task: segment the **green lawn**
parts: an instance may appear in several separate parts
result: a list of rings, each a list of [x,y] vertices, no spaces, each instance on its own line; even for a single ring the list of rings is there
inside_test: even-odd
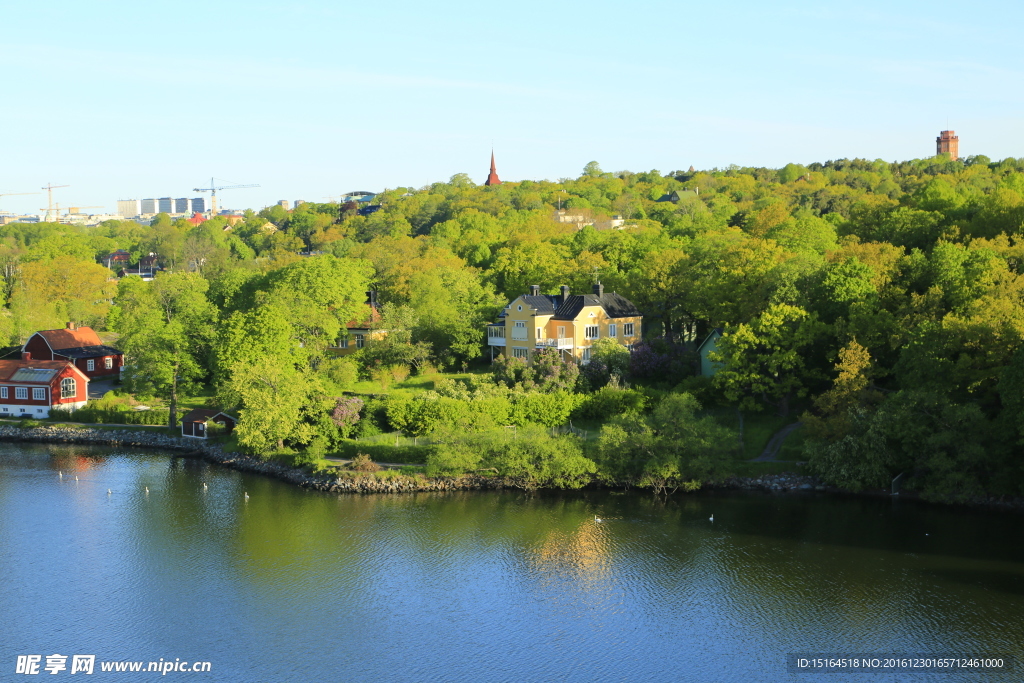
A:
[[[797,421],[801,409],[792,409],[788,417],[782,417],[773,411],[767,409],[759,412],[743,411],[743,449],[737,458],[741,460],[749,460],[760,455],[774,434],[787,425]],[[722,424],[736,431],[739,427],[739,417],[735,408],[729,407],[716,407],[707,411]],[[779,459],[799,459],[800,445],[794,450],[792,443],[802,442],[801,430],[797,430],[786,439],[779,454]]]
[[[469,378],[489,374],[490,369],[482,369],[461,373],[446,373],[436,372],[423,375],[412,375],[401,382],[391,382],[386,391],[379,382],[366,380],[358,382],[351,387],[350,391],[355,394],[367,395],[388,394],[403,398],[411,398],[421,392],[434,389],[436,381],[441,378],[456,380]]]

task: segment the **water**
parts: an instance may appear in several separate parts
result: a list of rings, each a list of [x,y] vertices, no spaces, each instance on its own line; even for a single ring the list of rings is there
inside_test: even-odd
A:
[[[126,453],[108,449],[4,444],[0,454],[0,680],[32,680],[13,674],[20,654],[94,654],[99,660],[210,661],[211,673],[168,673],[170,679],[224,681],[875,681],[1012,681],[1024,679],[1024,668],[1012,673],[795,674],[786,669],[787,652],[1016,656],[1024,666],[1024,518],[883,500],[725,493],[659,499],[644,493],[541,494],[478,492],[376,496],[322,494],[158,452]],[[88,680],[155,680],[159,674],[100,673]]]

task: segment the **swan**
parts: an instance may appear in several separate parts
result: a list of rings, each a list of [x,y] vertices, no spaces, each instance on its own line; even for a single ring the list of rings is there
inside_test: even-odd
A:
[[[714,522],[714,514],[712,514],[709,518],[710,523],[711,522]]]
[[[108,488],[107,493],[109,495],[113,494],[112,493],[111,489]]]
[[[600,523],[603,521],[602,519],[595,515],[594,520],[596,521],[594,522]]]
[[[146,486],[145,489],[145,493],[147,493],[148,495],[149,491],[148,486]]]
[[[249,500],[249,495],[246,491],[244,494],[244,496],[245,500]]]

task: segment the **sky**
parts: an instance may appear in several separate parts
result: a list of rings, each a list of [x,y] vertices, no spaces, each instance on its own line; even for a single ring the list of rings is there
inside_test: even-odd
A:
[[[89,212],[115,211],[117,199],[200,196],[192,188],[208,185],[259,184],[260,188],[225,190],[217,195],[222,207],[257,209],[280,200],[324,201],[348,191],[424,186],[464,172],[480,184],[486,178],[492,146],[502,180],[575,178],[592,159],[607,171],[785,165],[857,157],[896,160],[931,157],[939,131],[950,127],[959,134],[961,155],[983,154],[995,159],[1024,156],[1024,53],[1018,48],[1024,3],[981,0],[970,3],[860,0],[855,3],[790,2],[619,2],[560,0],[553,2],[291,2],[60,0],[33,3],[0,0],[0,193],[42,192],[26,196],[0,196],[0,211],[36,213],[46,205],[45,185],[70,185],[52,193],[61,206],[98,206]]]

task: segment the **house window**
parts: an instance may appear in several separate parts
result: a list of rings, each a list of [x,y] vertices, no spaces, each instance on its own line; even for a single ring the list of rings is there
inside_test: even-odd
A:
[[[349,345],[349,341],[347,337],[346,337],[339,339],[339,347],[345,349],[347,349]]]
[[[18,399],[27,400],[28,396],[28,389],[25,387],[15,387],[15,398]]]
[[[90,359],[88,360],[87,361],[87,371],[94,371],[95,369],[95,361],[94,359]]]
[[[617,324],[609,324],[608,329],[608,333],[609,337],[617,337]]]
[[[77,393],[76,382],[73,378],[66,378],[61,381],[61,398],[75,398]]]
[[[512,332],[512,339],[517,340],[523,340],[527,339],[527,333],[525,321],[515,321],[514,326]]]
[[[104,363],[105,369],[109,370],[113,368],[113,359],[110,357],[108,357],[104,359]]]
[[[624,323],[623,326],[623,337],[630,337],[634,336],[634,323]]]
[[[595,325],[590,326],[585,326],[585,338],[589,340],[599,339],[599,326]]]
[[[46,393],[45,389],[41,388],[32,388],[32,400],[46,400]]]
[[[539,339],[544,339],[543,328],[539,327],[537,328],[536,329],[536,338]]]
[[[488,336],[492,338],[505,338],[505,328],[502,326],[488,326]]]
[[[583,349],[582,356],[582,361],[589,362],[591,359],[591,349],[592,348],[588,347]]]
[[[8,387],[4,386],[6,387],[0,387],[0,398],[5,399],[9,398],[8,397]]]
[[[355,334],[355,340],[356,348],[359,349],[364,348],[365,344],[365,336],[361,334]]]
[[[558,326],[557,329],[557,333],[558,339],[564,339],[565,337],[565,326]]]
[[[528,349],[520,347],[512,347],[513,357],[517,358],[528,359]]]

